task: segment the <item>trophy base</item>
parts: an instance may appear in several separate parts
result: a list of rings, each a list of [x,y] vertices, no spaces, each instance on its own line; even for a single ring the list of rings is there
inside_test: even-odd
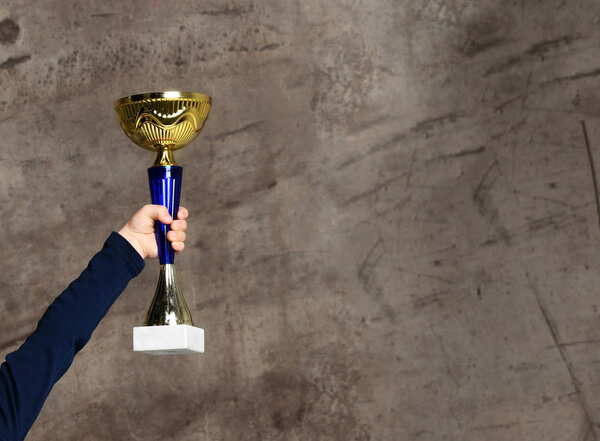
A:
[[[133,328],[133,351],[154,355],[204,353],[204,329],[188,325],[183,324],[181,325],[151,326],[142,326]]]

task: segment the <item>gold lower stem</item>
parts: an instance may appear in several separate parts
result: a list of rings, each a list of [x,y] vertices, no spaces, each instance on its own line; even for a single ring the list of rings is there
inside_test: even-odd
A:
[[[191,315],[184,298],[180,291],[178,279],[175,270],[174,264],[161,265],[158,283],[152,304],[147,314],[146,326],[186,324],[193,326],[194,324]]]

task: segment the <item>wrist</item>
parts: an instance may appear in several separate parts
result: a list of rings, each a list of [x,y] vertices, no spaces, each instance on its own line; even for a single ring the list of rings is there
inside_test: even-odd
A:
[[[139,242],[135,237],[135,235],[130,232],[126,227],[124,227],[117,233],[119,234],[125,239],[126,239],[133,248],[137,251],[140,256],[144,259],[147,257],[142,246],[141,246]]]

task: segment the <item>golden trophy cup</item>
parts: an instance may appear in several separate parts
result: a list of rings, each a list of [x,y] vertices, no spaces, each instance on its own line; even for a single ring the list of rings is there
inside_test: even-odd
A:
[[[114,103],[123,131],[137,146],[156,152],[156,159],[152,167],[148,168],[149,183],[152,203],[166,206],[174,219],[177,215],[182,183],[182,167],[175,163],[173,152],[185,146],[194,140],[203,127],[211,107],[211,97],[198,93],[170,91],[172,92],[147,93],[123,97]],[[133,327],[133,346],[135,351],[153,354],[175,354],[204,352],[204,330],[194,326],[191,314],[181,292],[174,264],[174,252],[166,237],[170,227],[157,221],[155,226],[160,264],[160,271],[158,283],[144,326]]]

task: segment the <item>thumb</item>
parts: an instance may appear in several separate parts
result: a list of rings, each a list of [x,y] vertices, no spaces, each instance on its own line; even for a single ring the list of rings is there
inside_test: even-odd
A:
[[[157,220],[164,224],[170,224],[173,220],[169,213],[167,208],[165,206],[148,204],[142,208],[142,213],[147,217],[153,220]]]

